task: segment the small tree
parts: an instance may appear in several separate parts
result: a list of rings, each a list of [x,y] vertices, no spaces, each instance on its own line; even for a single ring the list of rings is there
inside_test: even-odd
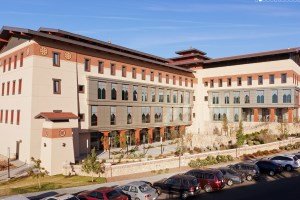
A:
[[[239,125],[239,127],[237,131],[236,136],[237,142],[236,142],[238,147],[243,145],[245,141],[245,135],[243,133],[243,125],[242,120],[240,120]]]
[[[95,148],[93,148],[90,154],[84,160],[82,166],[82,171],[88,174],[91,174],[92,178],[92,182],[94,182],[94,174],[99,174],[104,172],[104,170],[103,163],[98,161],[97,158],[97,156]]]
[[[36,159],[33,157],[31,157],[31,161],[33,162],[33,166],[32,167],[29,171],[30,172],[28,172],[30,176],[36,179],[37,179],[39,189],[41,189],[41,185],[40,180],[41,178],[48,174],[48,173],[45,169],[45,168],[41,166],[41,161],[40,159]]]
[[[222,121],[222,128],[226,136],[227,134],[228,136],[228,120],[226,115],[224,113]]]

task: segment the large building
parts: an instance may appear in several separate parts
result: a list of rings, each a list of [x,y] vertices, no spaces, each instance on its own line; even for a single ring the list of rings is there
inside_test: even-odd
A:
[[[15,158],[28,162],[31,157],[42,158],[44,164],[52,174],[59,173],[63,163],[75,161],[95,147],[99,151],[121,146],[126,139],[131,145],[136,145],[170,139],[172,132],[189,132],[195,134],[202,134],[210,131],[210,124],[219,123],[226,114],[229,121],[236,122],[240,120],[253,123],[264,121],[274,122],[286,120],[293,123],[293,118],[298,118],[299,96],[298,86],[299,68],[299,49],[295,48],[216,59],[207,57],[205,52],[195,49],[190,49],[176,52],[179,56],[167,59],[57,29],[41,28],[37,31],[19,28],[3,27],[0,33],[0,133],[2,134],[0,142],[0,154],[6,155],[8,146]]]

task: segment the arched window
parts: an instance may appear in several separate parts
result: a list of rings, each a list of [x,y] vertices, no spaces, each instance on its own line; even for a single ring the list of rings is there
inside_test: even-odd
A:
[[[217,114],[214,114],[213,116],[213,120],[216,121],[217,121]]]
[[[127,124],[131,124],[132,122],[132,118],[131,114],[128,114],[127,117]]]
[[[133,101],[137,101],[137,91],[135,89],[133,92]]]
[[[116,100],[117,98],[117,92],[115,88],[112,88],[111,93],[111,98],[112,100]]]
[[[235,122],[239,121],[239,116],[240,115],[236,114],[234,116],[234,121],[237,121]]]
[[[146,123],[146,115],[144,114],[142,114],[142,122],[145,123]]]
[[[260,96],[258,94],[257,99],[257,103],[261,103],[260,100]]]
[[[221,119],[221,114],[219,112],[218,117],[219,122]]]
[[[273,94],[272,97],[272,103],[278,103],[278,95],[277,94]]]

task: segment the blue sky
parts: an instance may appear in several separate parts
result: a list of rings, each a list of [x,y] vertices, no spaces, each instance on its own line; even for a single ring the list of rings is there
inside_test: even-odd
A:
[[[43,0],[0,0],[0,25],[14,26],[35,29],[43,27],[57,28],[81,34],[98,39],[164,57],[175,57],[175,51],[194,47],[206,52],[211,57],[220,57],[262,51],[300,46],[300,0],[287,0],[287,2],[279,3],[274,0],[261,0],[266,2],[257,2],[260,0],[106,0],[75,0],[71,1],[65,0],[53,0],[49,1]]]

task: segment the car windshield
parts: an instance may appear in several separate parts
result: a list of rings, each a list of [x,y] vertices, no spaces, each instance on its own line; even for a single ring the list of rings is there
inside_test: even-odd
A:
[[[197,179],[192,179],[191,181],[190,179],[190,184],[193,186],[197,186],[198,184],[198,183]]]
[[[216,177],[217,175],[218,180],[222,180],[223,178],[223,174],[221,172],[217,172]]]
[[[147,192],[147,191],[151,190],[151,188],[148,184],[144,184],[140,186],[139,185],[139,190],[143,193]]]
[[[113,190],[107,193],[108,200],[109,199],[111,199],[119,197],[121,195],[118,191],[114,190]]]
[[[231,169],[229,169],[225,171],[229,172],[227,173],[233,174],[237,174],[237,172]]]

